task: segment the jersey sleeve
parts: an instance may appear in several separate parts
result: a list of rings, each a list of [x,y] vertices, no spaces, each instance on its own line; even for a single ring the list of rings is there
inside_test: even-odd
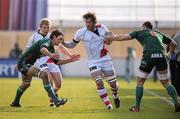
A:
[[[83,31],[84,30],[80,29],[75,33],[73,40],[73,42],[78,43],[83,39]]]
[[[107,32],[109,32],[109,29],[105,26],[107,25],[101,24],[101,27]]]
[[[164,35],[163,36],[163,43],[167,44],[171,43],[172,40],[168,37]]]
[[[156,31],[157,32],[163,36],[163,40],[162,41],[163,43],[168,45],[172,40],[170,40],[172,39],[168,37],[161,33],[162,32]]]
[[[50,44],[49,42],[45,42],[40,45],[40,49],[44,47],[47,48],[51,45]]]
[[[31,47],[34,42],[33,43],[34,37],[34,35],[30,37],[26,46],[27,48]]]
[[[138,31],[137,33],[137,31],[133,31],[128,34],[130,35],[132,39],[137,38]]]

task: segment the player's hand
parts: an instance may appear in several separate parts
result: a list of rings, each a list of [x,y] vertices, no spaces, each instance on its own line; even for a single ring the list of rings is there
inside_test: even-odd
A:
[[[104,42],[106,45],[110,45],[112,42],[111,36],[105,36],[104,38]]]
[[[110,45],[112,42],[112,37],[114,36],[113,32],[106,32],[105,36],[104,37],[104,43],[108,45]]]
[[[57,60],[60,58],[59,54],[52,54],[50,58]]]
[[[73,54],[70,59],[71,59],[72,62],[79,60],[80,60],[80,54]]]
[[[71,58],[74,57],[80,58],[80,54],[71,54],[70,56]]]

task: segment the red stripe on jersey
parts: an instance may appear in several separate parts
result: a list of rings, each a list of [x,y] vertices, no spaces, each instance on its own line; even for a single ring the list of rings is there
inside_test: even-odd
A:
[[[104,94],[99,96],[102,98],[102,99],[106,97],[107,97],[107,93]]]
[[[107,107],[110,103],[109,99],[108,101],[104,102]]]
[[[98,24],[94,27],[98,28],[101,28],[101,24]]]
[[[108,52],[109,51],[105,48],[105,44],[103,47],[103,49],[101,49],[100,56],[101,57],[105,56]]]
[[[47,61],[47,63],[54,63],[52,59],[50,57]]]

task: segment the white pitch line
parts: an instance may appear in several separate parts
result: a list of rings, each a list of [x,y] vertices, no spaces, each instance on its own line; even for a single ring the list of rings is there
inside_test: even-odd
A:
[[[160,98],[162,100],[168,103],[172,106],[174,106],[174,105],[171,101],[164,97],[163,97],[156,93],[150,90],[146,89],[145,88],[145,92],[146,92],[154,96],[156,96]]]

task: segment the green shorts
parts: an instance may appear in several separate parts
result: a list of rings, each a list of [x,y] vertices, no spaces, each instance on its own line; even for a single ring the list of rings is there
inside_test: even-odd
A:
[[[167,62],[165,57],[161,58],[142,58],[141,63],[139,69],[143,71],[143,72],[150,73],[155,66],[158,72],[159,71],[167,70]]]
[[[27,63],[23,60],[24,61],[18,61],[17,66],[18,71],[19,71],[24,75],[26,75],[28,71],[32,65],[33,64]]]

